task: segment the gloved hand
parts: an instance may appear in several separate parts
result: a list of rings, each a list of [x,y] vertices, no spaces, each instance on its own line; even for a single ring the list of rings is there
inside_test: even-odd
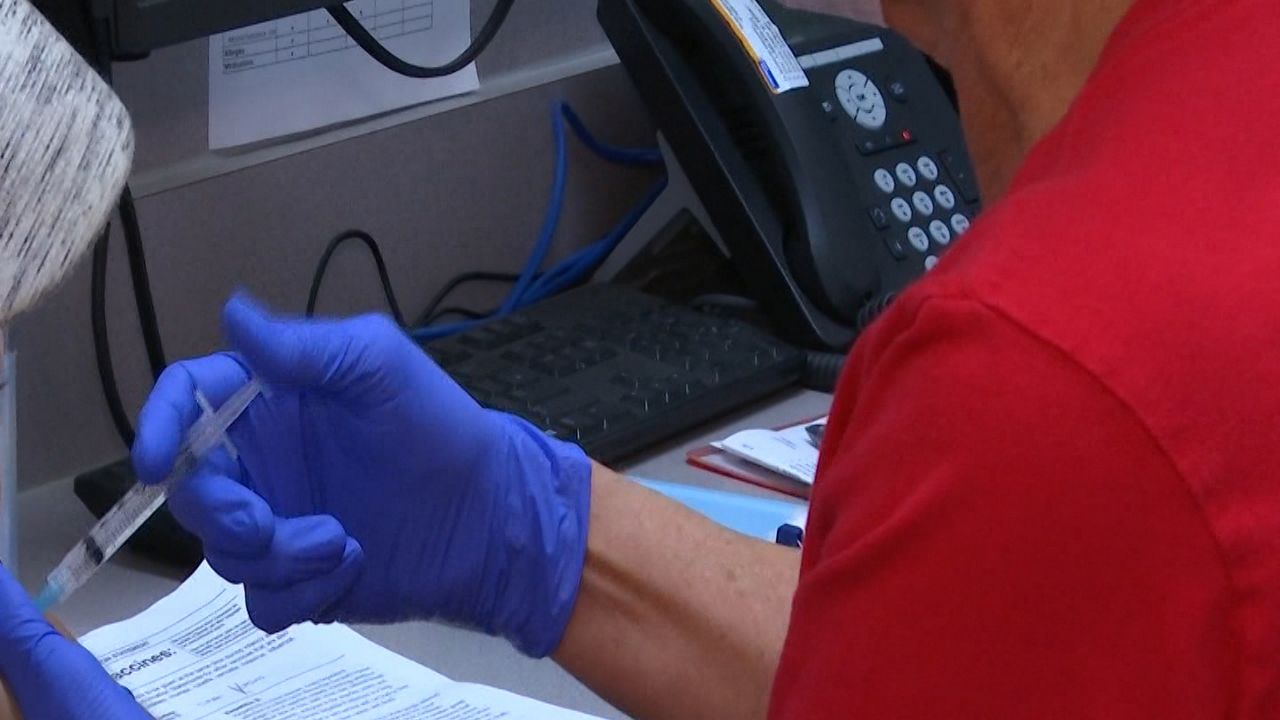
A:
[[[170,471],[180,439],[199,414],[193,392],[199,387],[215,407],[246,382],[250,367],[269,387],[269,396],[257,399],[229,432],[240,459],[218,452],[171,492],[169,504],[177,519],[202,540],[209,564],[227,580],[244,584],[250,617],[262,629],[273,633],[301,621],[387,622],[419,618],[439,618],[506,637],[527,655],[543,656],[556,649],[572,611],[584,562],[591,465],[580,448],[551,439],[519,418],[481,408],[389,320],[378,315],[339,321],[311,321],[273,317],[244,295],[231,298],[224,310],[224,330],[234,351],[176,364],[164,373],[142,411],[132,459],[143,482],[157,483]]]
[[[95,657],[82,647],[64,637],[46,621],[8,570],[0,566],[0,671],[26,720],[149,720],[150,717],[125,689],[113,681]]]

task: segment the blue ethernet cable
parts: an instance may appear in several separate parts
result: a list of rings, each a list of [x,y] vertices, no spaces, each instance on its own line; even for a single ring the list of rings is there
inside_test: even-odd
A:
[[[620,224],[603,237],[545,272],[538,272],[549,251],[562,215],[567,178],[567,142],[565,130],[566,123],[585,146],[604,160],[625,166],[646,167],[660,166],[663,162],[660,151],[655,148],[634,148],[611,145],[598,140],[568,103],[561,101],[552,106],[552,124],[554,151],[553,184],[544,219],[532,251],[513,288],[500,307],[489,317],[448,324],[418,328],[408,332],[416,341],[425,342],[465,331],[549,297],[581,280],[617,246],[666,186],[665,177],[625,216]]]

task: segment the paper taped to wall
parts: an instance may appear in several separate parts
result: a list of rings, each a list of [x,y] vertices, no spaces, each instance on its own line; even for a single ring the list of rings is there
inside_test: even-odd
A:
[[[485,686],[455,682],[373,643],[344,625],[301,625],[271,636],[256,629],[248,618],[242,588],[221,580],[206,563],[173,593],[130,620],[107,626],[85,636],[80,642],[98,657],[114,680],[125,686],[154,717],[170,720],[444,720],[486,720],[528,718],[584,720],[590,717]]]
[[[326,11],[317,10],[212,36],[209,43],[209,148],[223,149],[301,133],[475,90],[480,86],[474,64],[445,78],[417,79],[400,76],[378,64],[351,40]],[[457,57],[470,43],[470,0],[355,0],[346,6],[383,45],[407,61],[422,65],[441,65]]]

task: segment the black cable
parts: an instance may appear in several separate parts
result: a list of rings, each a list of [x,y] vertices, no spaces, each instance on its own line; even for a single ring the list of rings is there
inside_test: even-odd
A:
[[[431,316],[426,325],[432,325],[449,316],[458,316],[470,320],[477,320],[487,318],[493,315],[495,311],[493,308],[488,311],[477,311],[462,307],[449,307],[438,310]]]
[[[471,64],[489,45],[503,24],[516,0],[497,0],[489,17],[469,46],[456,58],[445,65],[429,67],[412,64],[395,55],[377,40],[344,5],[335,5],[327,8],[331,16],[362,49],[383,66],[399,74],[415,78],[433,78],[451,75]]]
[[[130,188],[126,183],[118,207],[121,220],[130,270],[132,285],[139,322],[153,379],[158,379],[168,363],[164,351],[146,263],[145,253],[133,198]]]
[[[829,393],[833,392],[843,370],[846,360],[846,354],[810,351],[805,354],[805,364],[801,382],[804,387],[812,390]]]
[[[833,392],[846,363],[846,354],[815,351],[808,351],[806,355],[801,385],[809,389],[825,392]],[[896,299],[896,293],[888,293],[872,298],[861,308],[855,322],[855,330],[860,334],[886,310]]]
[[[700,295],[689,301],[689,305],[695,308],[710,307],[749,312],[759,309],[759,305],[755,300],[736,295],[721,293],[709,293]]]
[[[107,322],[106,299],[110,228],[108,224],[94,245],[91,271],[91,323],[96,365],[105,400],[116,432],[126,446],[132,446],[135,434],[129,415],[124,407],[114,369],[110,346]],[[164,365],[163,349],[160,344],[155,315],[132,195],[126,185],[119,207],[129,258],[139,316],[153,372],[157,375]],[[94,43],[94,64],[105,81],[111,85],[113,77],[108,36],[109,30],[102,19],[93,17],[89,2],[84,2],[85,17],[92,18],[90,30]]]
[[[351,229],[338,234],[329,243],[324,252],[313,276],[305,313],[309,317],[314,315],[320,289],[329,263],[336,250],[348,240],[360,240],[369,251],[374,260],[387,304],[395,320],[402,327],[406,324],[392,287],[384,258],[376,241],[366,232],[356,229]]]
[[[855,321],[855,333],[860,334],[890,306],[896,298],[896,293],[889,292],[872,298],[860,309]]]
[[[448,281],[427,304],[425,309],[419,316],[416,326],[423,327],[431,324],[438,317],[440,307],[448,296],[462,285],[474,282],[497,282],[513,284],[520,278],[519,274],[479,271],[462,273]]]
[[[114,372],[109,342],[106,313],[106,285],[110,229],[109,225],[95,244],[92,261],[91,276],[91,321],[97,370],[113,424],[119,436],[126,446],[133,446],[134,430],[128,414],[124,409]]]

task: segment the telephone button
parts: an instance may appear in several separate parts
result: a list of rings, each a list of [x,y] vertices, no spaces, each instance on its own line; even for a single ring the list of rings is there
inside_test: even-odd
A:
[[[934,197],[939,205],[945,210],[951,210],[955,207],[956,201],[954,194],[948,186],[944,185],[938,185],[934,191]]]
[[[884,99],[878,87],[865,74],[853,69],[844,69],[835,78],[835,90],[837,98],[845,110],[856,123],[864,128],[874,131],[883,127],[887,118],[887,110]],[[819,63],[823,53],[819,53]]]
[[[925,258],[924,263],[924,267],[926,271],[930,271],[934,269],[939,262],[939,257],[931,255]]]
[[[895,237],[891,236],[885,236],[885,242],[887,247],[893,257],[897,260],[902,260],[906,258],[908,253],[901,241]]]
[[[894,197],[891,202],[890,207],[893,214],[901,222],[906,223],[910,221],[913,215],[911,205],[904,199],[900,197]]]
[[[963,235],[969,230],[971,223],[967,216],[957,213],[951,217],[951,226],[957,236]]]
[[[939,168],[932,158],[925,156],[921,156],[917,161],[916,166],[922,176],[929,182],[935,182],[939,177]]]
[[[952,235],[950,230],[945,223],[939,220],[935,220],[929,224],[930,234],[937,243],[944,246],[948,244],[952,240]]]
[[[887,229],[890,225],[888,217],[883,209],[878,206],[870,207],[868,212],[877,230],[882,230]]]
[[[934,204],[932,199],[926,192],[918,191],[912,195],[912,201],[916,209],[921,215],[926,216],[932,215],[934,211]]]
[[[896,174],[900,182],[907,187],[914,187],[917,183],[917,175],[914,169],[908,164],[904,162],[898,164],[895,169]]]
[[[875,171],[874,176],[874,181],[878,188],[886,194],[892,194],[896,187],[894,177],[887,169],[881,168]]]
[[[909,242],[913,248],[922,253],[926,253],[929,248],[929,240],[928,236],[923,229],[914,226],[908,229],[907,237]]]
[[[858,124],[868,129],[873,130],[879,129],[884,125],[887,118],[887,112],[882,100],[877,104],[873,105],[860,111],[855,119]]]
[[[908,92],[905,84],[900,80],[891,80],[887,87],[888,92],[891,98],[898,102],[905,103],[908,98]]]

